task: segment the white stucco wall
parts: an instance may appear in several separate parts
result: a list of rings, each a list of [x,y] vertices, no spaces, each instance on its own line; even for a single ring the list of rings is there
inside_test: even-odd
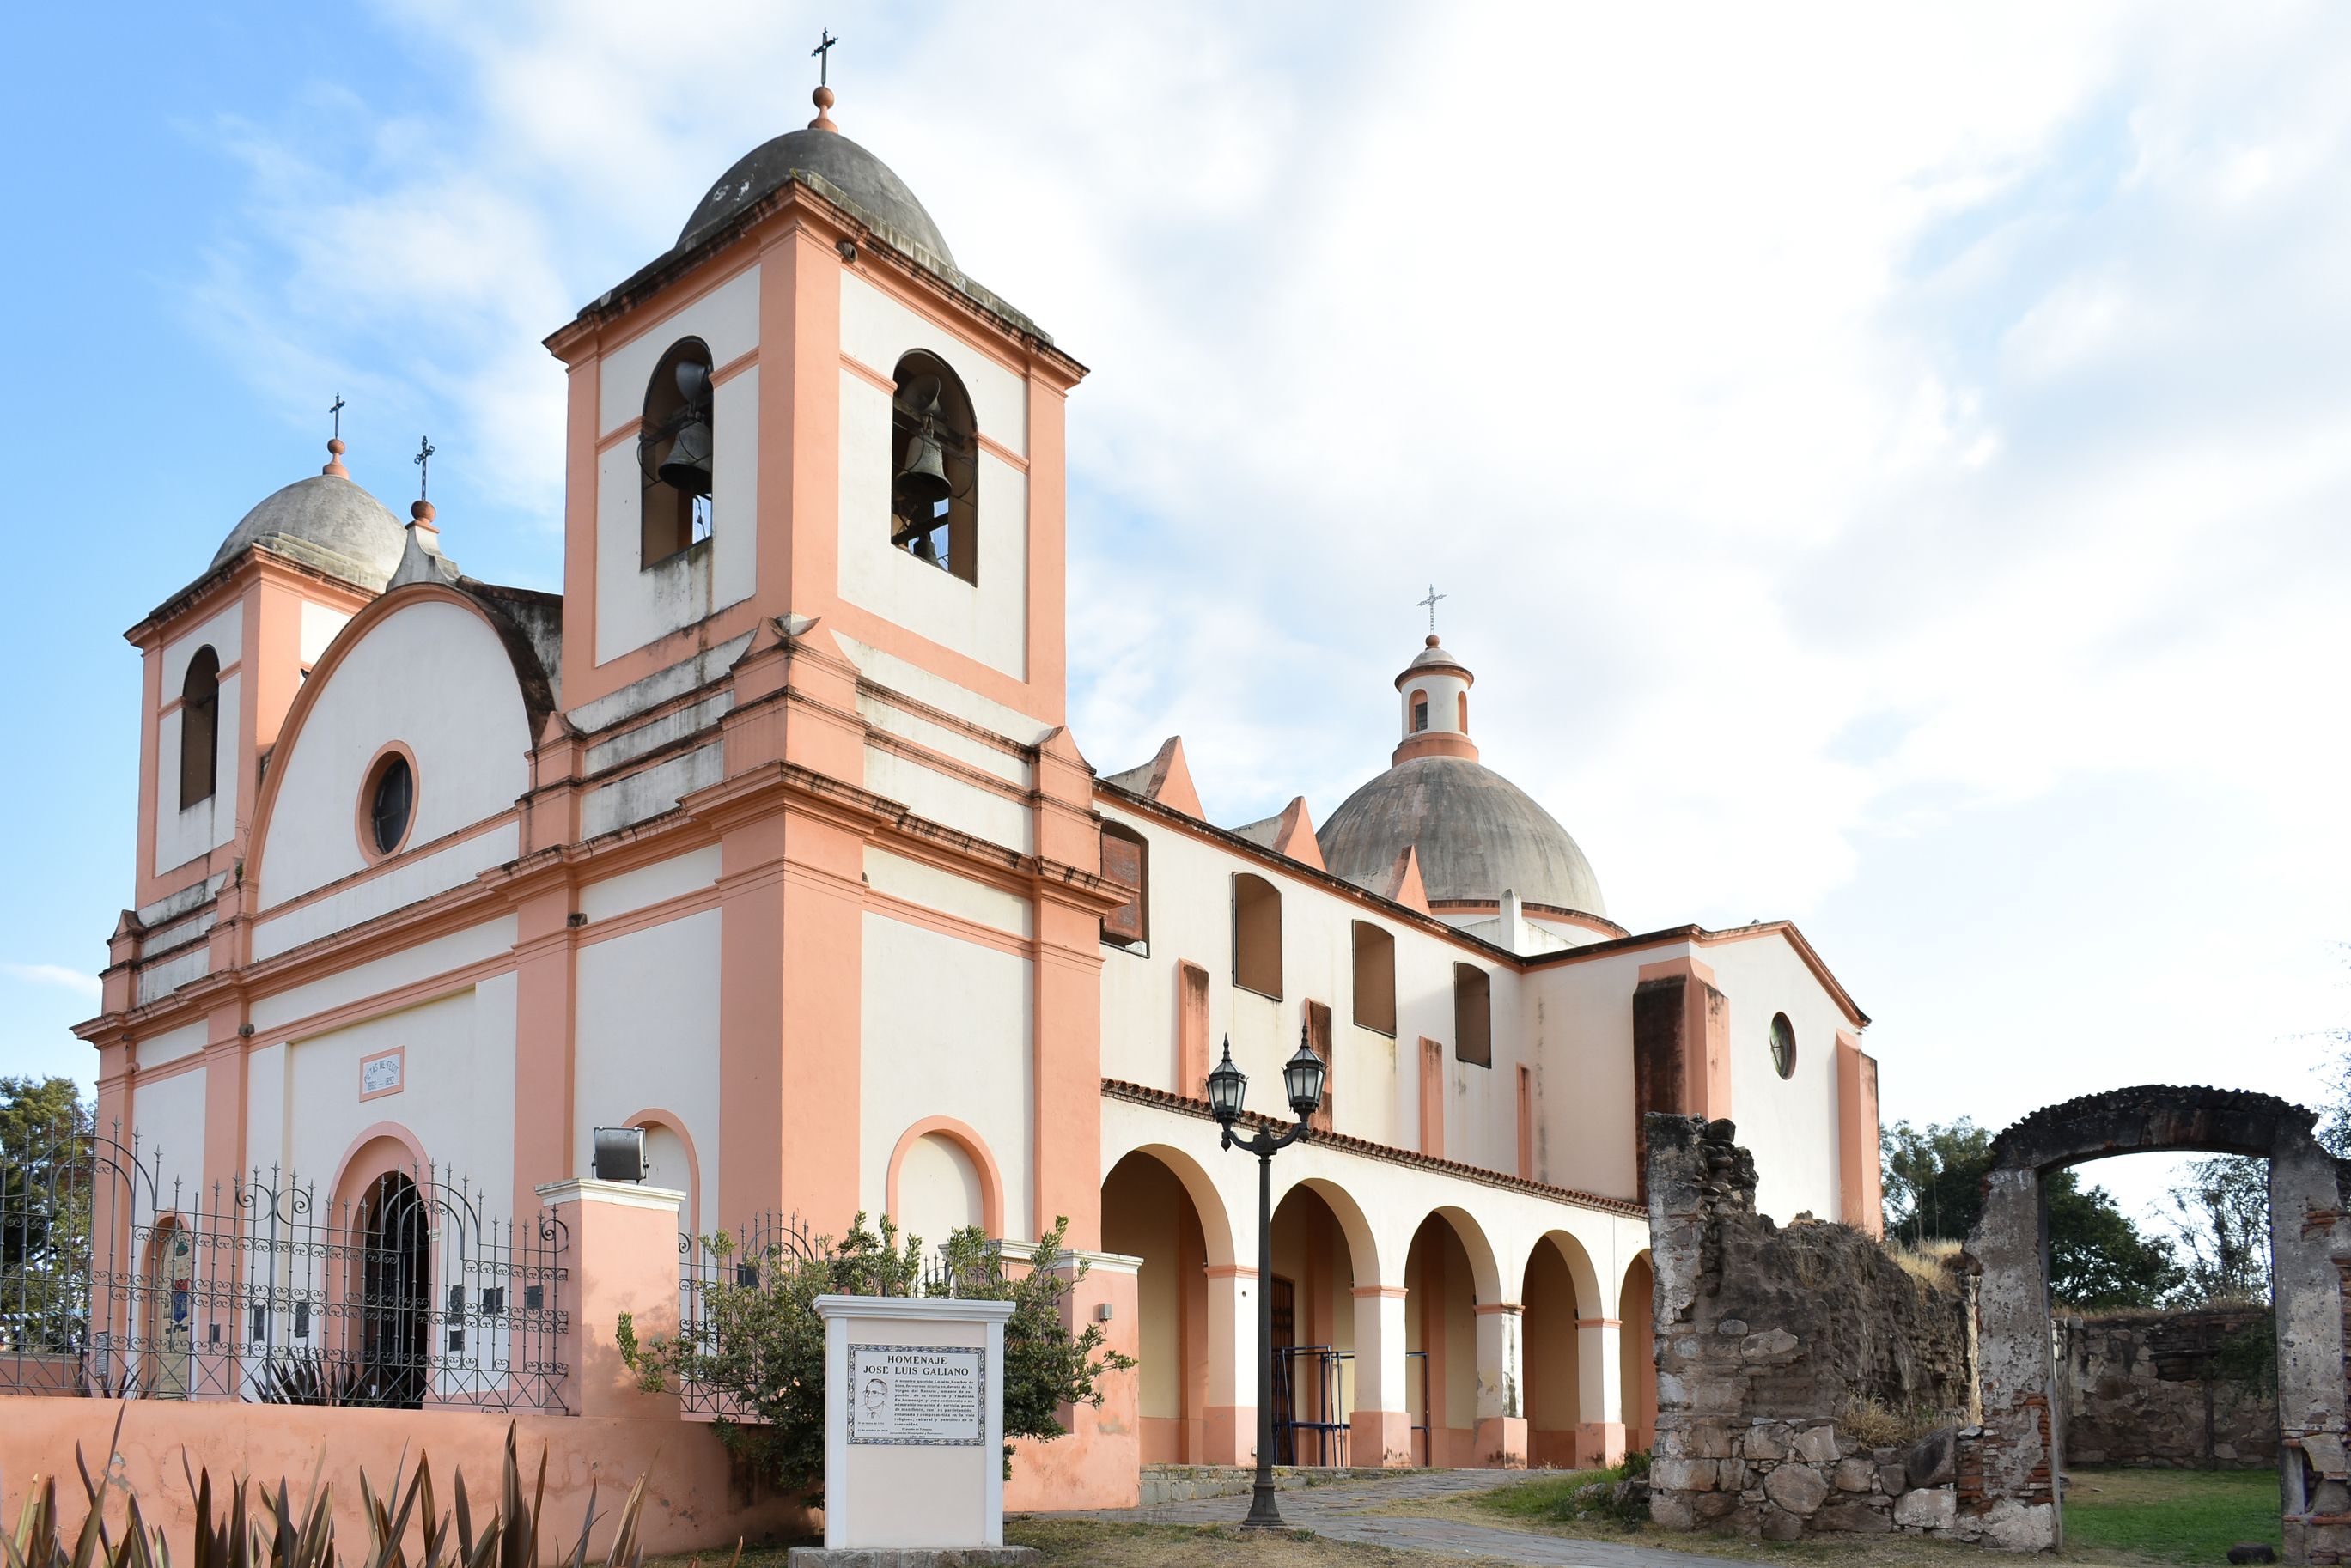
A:
[[[1103,815],[1137,830],[1150,844],[1150,956],[1104,949],[1104,1073],[1200,1097],[1203,1085],[1173,1084],[1176,963],[1187,960],[1208,971],[1209,1062],[1229,1036],[1236,1062],[1249,1077],[1251,1107],[1280,1112],[1280,1065],[1296,1048],[1308,998],[1331,1006],[1336,1058],[1332,1084],[1334,1125],[1340,1132],[1401,1147],[1419,1145],[1419,1039],[1436,1039],[1447,1046],[1447,1156],[1509,1172],[1517,1163],[1516,1075],[1525,1032],[1515,975],[1497,958],[1381,917],[1350,898],[1099,801]],[[1282,894],[1284,966],[1282,996],[1271,1000],[1232,984],[1231,877],[1242,870],[1267,877]],[[1395,939],[1396,1034],[1391,1036],[1353,1023],[1353,921],[1377,924]],[[1471,962],[1489,972],[1492,992],[1493,1066],[1465,1064],[1455,1056],[1454,963]]]
[[[1729,1002],[1733,1116],[1740,1143],[1754,1152],[1758,1173],[1757,1208],[1782,1222],[1806,1210],[1821,1219],[1848,1219],[1839,1212],[1835,1033],[1850,1026],[1836,1003],[1785,939],[1772,933],[1751,940],[1709,945],[1702,951]],[[1783,1081],[1775,1072],[1770,1048],[1770,1021],[1784,1011],[1793,1026],[1797,1048],[1793,1075]]]
[[[1021,956],[868,912],[862,922],[860,1202],[874,1214],[885,1208],[889,1157],[907,1128],[931,1116],[950,1116],[970,1127],[987,1144],[1005,1183],[1004,1227],[1008,1236],[1033,1240],[1029,1151],[1031,1141],[1034,993],[1031,963]]]
[[[647,1107],[667,1110],[683,1120],[696,1147],[704,1213],[718,1213],[719,995],[721,911],[713,909],[580,947],[577,961],[574,1169],[590,1169],[593,1127],[617,1125]],[[682,1174],[658,1184],[688,1191]]]
[[[1034,815],[1025,802],[940,771],[894,751],[869,744],[865,749],[865,788],[908,807],[918,815],[1025,854],[1034,848]]]
[[[299,732],[277,764],[284,770],[259,856],[260,905],[266,909],[368,867],[359,840],[360,796],[366,769],[383,744],[402,741],[416,756],[414,821],[406,843],[417,847],[509,810],[528,786],[528,755],[531,741],[521,693],[501,640],[477,613],[443,599],[425,599],[402,607],[371,628],[324,679]],[[511,857],[512,849],[485,836],[473,870]]]
[[[141,1161],[155,1175],[157,1207],[168,1210],[175,1206],[193,1210],[214,1174],[225,1181],[235,1172],[208,1173],[204,1167],[204,1104],[206,1068],[199,1067],[136,1085],[131,1118]]]
[[[1633,1002],[1639,967],[1665,956],[1656,950],[1642,950],[1533,970],[1520,983],[1535,1065],[1535,1138],[1538,1176],[1551,1184],[1628,1199],[1636,1193]]]
[[[298,635],[298,660],[306,668],[314,664],[341,628],[351,618],[349,612],[306,599],[300,607]]]
[[[407,1127],[423,1145],[429,1158],[488,1191],[497,1216],[510,1220],[515,1116],[515,981],[506,973],[442,999],[293,1042],[283,1054],[283,1145],[293,1169],[317,1183],[323,1201],[340,1167],[365,1129],[383,1121]],[[404,1050],[401,1092],[360,1100],[360,1059],[394,1046]]]
[[[595,659],[600,665],[750,596],[757,582],[758,419],[760,368],[754,364],[717,383],[713,400],[712,524],[708,545],[647,567],[641,563],[642,477],[634,438],[618,441],[598,455]],[[755,265],[687,305],[603,357],[599,369],[599,434],[605,437],[642,417],[651,377],[663,356],[682,337],[699,337],[709,349],[716,370],[758,347],[758,270]]]

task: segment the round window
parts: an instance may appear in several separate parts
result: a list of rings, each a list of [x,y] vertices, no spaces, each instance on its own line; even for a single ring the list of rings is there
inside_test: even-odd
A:
[[[373,846],[380,855],[390,855],[398,849],[405,838],[412,819],[414,796],[414,778],[406,756],[394,753],[385,757],[375,770],[368,793],[368,822]]]
[[[1772,1019],[1770,1031],[1771,1052],[1775,1069],[1780,1077],[1786,1079],[1792,1075],[1796,1059],[1796,1043],[1792,1024],[1784,1013],[1777,1013]]]

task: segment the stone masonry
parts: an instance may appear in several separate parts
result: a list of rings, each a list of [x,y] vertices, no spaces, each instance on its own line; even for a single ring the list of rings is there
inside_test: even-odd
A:
[[[1829,1534],[1958,1534],[1954,1437],[1948,1425],[1914,1445],[1898,1440],[1901,1428],[1964,1421],[1973,1384],[1966,1290],[1957,1279],[1937,1284],[1903,1270],[1874,1238],[1851,1226],[1801,1221],[1782,1229],[1754,1210],[1754,1163],[1729,1122],[1653,1114],[1646,1125],[1660,1413],[1650,1476],[1652,1517],[1667,1529],[1719,1529],[1775,1541]]]
[[[2273,1381],[2231,1375],[2231,1351],[2265,1342],[2273,1333],[2272,1312],[2265,1306],[2231,1306],[2177,1313],[2120,1313],[2058,1318],[2058,1380],[2064,1391],[2064,1449],[2067,1466],[2105,1464],[2154,1468],[2273,1469],[2278,1461],[2280,1428]]]

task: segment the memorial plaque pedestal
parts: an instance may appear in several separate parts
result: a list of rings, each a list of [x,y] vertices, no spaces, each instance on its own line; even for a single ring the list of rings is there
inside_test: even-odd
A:
[[[924,1568],[934,1563],[1008,1564],[1033,1562],[1035,1551],[1003,1544],[1003,1324],[1013,1310],[1009,1302],[830,1295],[813,1303],[827,1327],[825,1546],[792,1549],[788,1568]]]

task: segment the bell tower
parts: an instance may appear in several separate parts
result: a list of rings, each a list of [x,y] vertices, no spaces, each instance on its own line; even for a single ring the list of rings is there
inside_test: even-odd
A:
[[[692,662],[695,684],[716,676],[761,622],[821,623],[868,679],[930,694],[956,712],[1009,710],[1042,730],[1062,722],[1065,705],[1064,398],[1084,372],[1035,323],[962,272],[936,225],[900,177],[834,125],[832,89],[820,86],[812,122],[752,150],[707,190],[668,252],[589,306],[547,343],[570,374],[567,438],[565,705],[574,711]]]

